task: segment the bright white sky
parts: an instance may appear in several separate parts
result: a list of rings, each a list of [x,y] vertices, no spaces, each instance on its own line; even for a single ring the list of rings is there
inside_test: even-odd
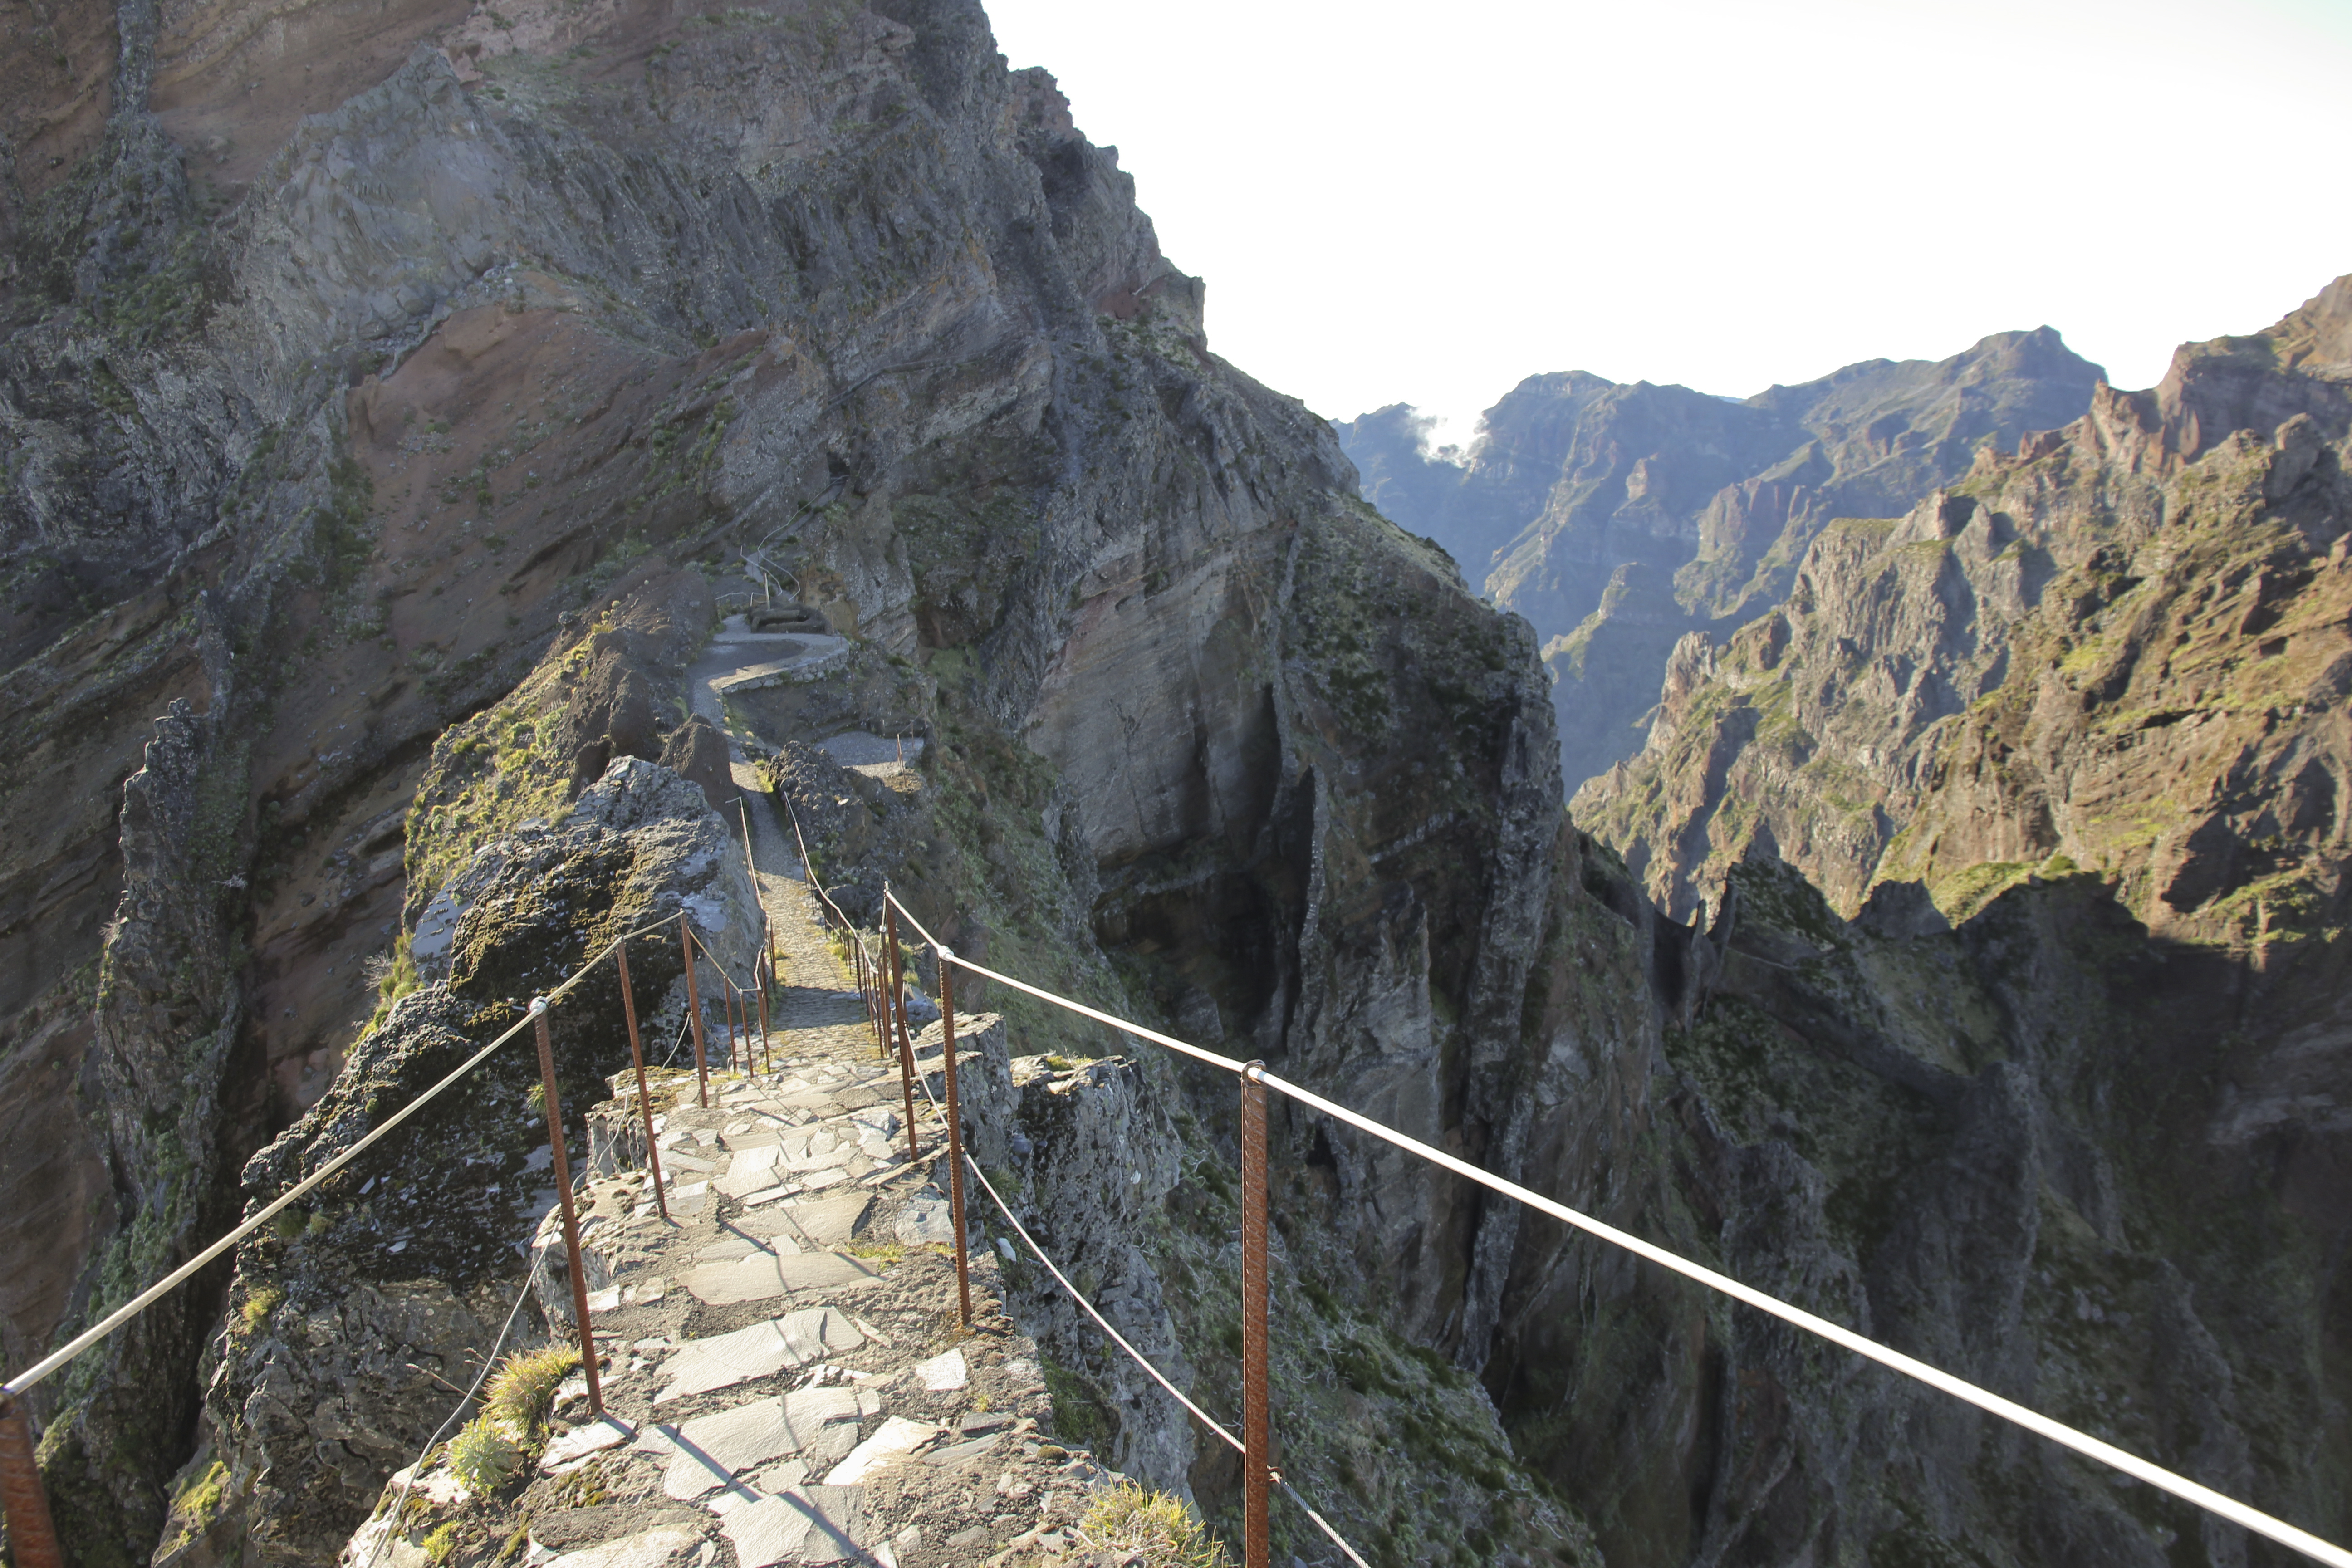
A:
[[[1010,63],[1052,69],[1092,141],[1117,145],[1171,259],[1208,280],[1211,342],[1224,357],[1333,419],[1402,399],[1447,417],[1440,439],[1467,437],[1474,416],[1527,374],[1573,368],[1741,396],[1868,357],[1944,358],[1994,331],[2051,324],[2124,387],[2153,384],[2178,342],[2262,329],[2352,267],[2352,203],[2344,200],[2343,157],[2352,143],[2352,0],[1193,0],[1177,7],[1078,0],[985,0]]]

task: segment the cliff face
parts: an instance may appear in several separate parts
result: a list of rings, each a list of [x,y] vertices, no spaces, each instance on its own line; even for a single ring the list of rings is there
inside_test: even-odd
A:
[[[1773,1278],[1934,1360],[2231,1485],[2327,1534],[2343,1531],[2344,1216],[2322,1200],[2347,1161],[2342,789],[2346,732],[2344,300],[2342,280],[2265,334],[2186,348],[2153,394],[2103,394],[2084,419],[1998,455],[1897,521],[1833,523],[1812,542],[1788,601],[1718,646],[1693,634],[1675,652],[1647,751],[1582,790],[1574,806],[1666,907],[1703,917],[1711,995],[1693,1023],[1662,1037],[1688,1137],[1676,1188],[1742,1278]],[[1896,1415],[1906,1395],[1808,1366],[1738,1321],[1727,1325],[1718,1491],[1698,1525],[1708,1540],[1745,1537],[1776,1561],[1872,1530],[1899,1552],[1919,1531],[2002,1546],[2021,1559],[2252,1561],[2262,1553],[2210,1523],[2085,1488],[2065,1469],[1938,1411]]]
[[[1702,633],[1678,649],[1646,752],[1578,796],[1578,813],[1622,849],[1663,902],[1686,911],[1753,843],[1774,848],[1850,911],[1881,879],[1926,879],[1956,914],[2051,858],[2108,877],[2137,917],[2182,940],[2236,941],[2326,927],[2342,861],[2336,807],[2347,763],[2342,707],[2352,653],[2344,627],[2345,434],[2343,300],[2352,288],[2342,280],[2265,335],[2185,348],[2152,394],[2104,394],[2088,416],[2004,456],[1987,455],[1967,480],[1895,521],[1837,523],[1810,549],[1787,604],[1717,647]]]
[[[1364,475],[1365,493],[1408,528],[1428,532],[1462,562],[1472,583],[1537,626],[1554,685],[1570,787],[1632,753],[1675,642],[1694,628],[1727,632],[1784,597],[1811,539],[1834,517],[1894,515],[1968,471],[1979,448],[2063,424],[2083,413],[2102,374],[2044,329],[1994,335],[1945,362],[1862,362],[1810,384],[1773,387],[1741,403],[1645,382],[1623,386],[1580,372],[1530,377],[1485,415],[1482,437],[1464,463],[1422,450],[1401,407],[1341,426],[1343,443]]]
[[[2326,1527],[2342,1479],[2280,1437],[2336,1421],[2331,992],[2324,931],[2292,985],[2189,967],[2171,1036],[2138,930],[2079,878],[2010,889],[1958,932],[1899,898],[1848,924],[1767,868],[1706,932],[1672,920],[1560,812],[1559,735],[1533,630],[1480,605],[1444,553],[1367,509],[1329,427],[1208,352],[1199,285],[1166,262],[1111,153],[1087,143],[1043,73],[1005,71],[976,7],[949,0],[734,8],[419,4],[368,9],[121,9],[56,29],[64,64],[7,63],[28,96],[8,203],[0,426],[13,750],[0,870],[9,1058],[12,1354],[120,1300],[374,1115],[631,910],[741,896],[708,866],[712,746],[680,689],[747,553],[846,643],[830,674],[730,693],[725,715],[776,748],[771,778],[808,810],[818,868],[863,913],[886,878],[962,952],[1280,1068],[1415,1134],[2013,1388],[2133,1392],[2148,1450]],[[1286,1464],[1350,1535],[1401,1562],[1940,1560],[1975,1541],[2018,1556],[2151,1563],[2177,1539],[2232,1562],[2233,1542],[2048,1468],[2042,1452],[1912,1402],[1376,1144],[1285,1112],[1275,1126]],[[519,1117],[463,1144],[482,1181],[387,1150],[384,1188],[338,1194],[50,1391],[43,1464],[83,1562],[146,1557],[194,1426],[201,1344],[215,1455],[265,1560],[316,1561],[430,1427],[432,1375],[518,1280],[504,1188],[528,1173]],[[1821,462],[1900,489],[2032,406],[1952,372],[1886,366],[1783,406],[1567,379],[1517,404],[1481,485],[1596,562],[1619,550],[1664,583],[1720,540],[1729,605],[1786,529],[1706,523],[1714,500],[1814,448],[1813,409],[1851,426]],[[1066,1247],[1231,1409],[1232,1086],[1144,1060],[1030,1071],[1010,1112],[1035,1134],[1017,1173]],[[2085,427],[2120,432],[2081,494],[2189,484],[2209,446],[2252,473],[2282,530],[2336,481],[2341,310],[2332,305]],[[1234,1472],[1032,1285],[1058,1405],[1152,1480],[1227,1510]],[[2148,1115],[2200,1148],[2213,1227],[2175,1241],[2130,1091],[2145,1061],[2165,1068]],[[1953,681],[2002,689],[1994,625],[1918,605],[1887,619],[1936,644]],[[984,992],[1021,1058],[1100,1056],[1116,1039]],[[919,771],[854,776],[812,747],[861,727],[921,740]],[[2231,605],[2276,607],[2324,579],[2286,534]],[[2213,432],[2300,397],[2318,427],[2257,447]],[[2273,876],[2253,784],[2224,811],[2246,876]],[[1593,609],[1603,591],[1530,552],[1517,580]],[[2137,1372],[2084,1323],[2162,1322]],[[561,1039],[568,1084],[609,1069],[616,1036]],[[1990,600],[2016,563],[1936,537]],[[1945,991],[1969,998],[1958,1037],[1920,1016]],[[2229,1037],[2227,1118],[2199,1049]],[[457,1214],[442,1245],[413,1240],[423,1203]],[[2049,584],[2016,566],[2025,618]],[[1917,855],[1973,855],[1954,827]],[[662,809],[618,809],[637,779]]]
[[[1356,1026],[1381,1030],[1381,1092],[1424,1134],[1516,1117],[1508,1072],[1560,833],[1554,741],[1527,628],[1476,604],[1444,557],[1364,509],[1328,427],[1207,352],[1200,285],[1166,263],[1111,153],[1086,143],[1044,74],[1006,72],[973,5],[817,4],[690,15],[658,6],[119,11],[82,162],[17,148],[0,402],[15,758],[9,782],[9,1071],[36,1080],[10,1213],[68,1203],[70,1225],[19,1236],[12,1343],[28,1350],[130,1292],[230,1217],[334,1142],[372,1086],[411,1083],[457,1036],[488,1027],[514,985],[390,1004],[442,930],[435,910],[488,845],[560,881],[530,824],[569,845],[579,793],[628,757],[695,766],[674,682],[713,614],[702,579],[751,549],[854,647],[859,687],[803,704],[753,692],[789,742],[881,714],[930,731],[936,796],[908,806],[931,830],[885,871],[932,894],[958,945],[1358,1082]],[[212,1439],[278,1557],[331,1540],[420,1425],[425,1373],[373,1366],[348,1391],[331,1341],[379,1333],[440,1357],[499,1275],[493,1251],[390,1252],[379,1198],[347,1194],[320,1230],[251,1249],[215,1350]],[[1431,1540],[1439,1500],[1508,1552],[1573,1541],[1571,1522],[1516,1475],[1485,1396],[1425,1347],[1490,1333],[1496,1289],[1481,1213],[1446,1184],[1349,1154],[1349,1181],[1378,1179],[1388,1214],[1340,1205],[1348,1256],[1386,1261],[1377,1284],[1337,1278],[1397,1394],[1444,1383],[1452,1423],[1381,1477],[1382,1529]],[[192,1448],[199,1345],[218,1321],[223,1279],[51,1390],[44,1459],[76,1551],[90,1563],[144,1557],[163,1524],[163,1479]],[[521,977],[557,961],[551,926],[483,961]],[[67,137],[88,94],[61,74],[42,136]]]

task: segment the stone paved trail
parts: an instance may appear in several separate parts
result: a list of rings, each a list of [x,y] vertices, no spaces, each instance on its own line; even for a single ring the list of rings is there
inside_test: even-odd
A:
[[[408,1507],[363,1526],[343,1558],[356,1568],[436,1568],[431,1532],[454,1521],[467,1538],[520,1546],[520,1562],[572,1568],[767,1568],[771,1564],[876,1563],[905,1568],[1003,1562],[1096,1562],[1072,1529],[1108,1472],[1045,1438],[1051,1410],[1034,1346],[1000,1312],[994,1258],[974,1258],[975,1321],[968,1331],[958,1322],[950,1226],[928,1139],[920,1163],[908,1162],[898,1081],[862,1026],[784,1032],[773,1072],[714,1077],[709,1108],[697,1107],[691,1074],[666,1075],[656,1100],[678,1102],[655,1118],[673,1219],[658,1216],[645,1171],[623,1168],[587,1184],[582,1214],[606,1415],[593,1420],[578,1374],[558,1394],[550,1440],[530,1480],[512,1496],[469,1497],[445,1470],[429,1467]],[[541,1237],[554,1243],[537,1293],[544,1303],[567,1300],[558,1223],[551,1215]],[[599,1144],[610,1148],[635,1116],[633,1101],[598,1108]],[[994,1021],[971,1020],[980,1040]]]
[[[774,801],[725,710],[724,691],[734,684],[822,667],[847,647],[845,639],[801,634],[752,633],[743,628],[741,616],[731,616],[688,674],[689,707],[729,738],[730,773],[744,797],[734,825],[748,824],[758,889],[777,941],[779,970],[785,985],[771,1022],[797,1027],[824,1024],[864,1026],[864,1012],[843,959],[828,941],[790,822]],[[852,731],[820,742],[842,765],[885,775],[919,758],[923,743]],[[839,996],[848,995],[846,1013]]]
[[[819,923],[797,859],[761,792],[750,803],[755,868],[783,960],[769,1054],[746,1073],[713,1073],[706,1109],[689,1072],[663,1074],[653,1093],[669,1219],[654,1204],[631,1078],[614,1079],[616,1098],[591,1111],[593,1176],[582,1191],[581,1221],[606,1412],[592,1419],[581,1375],[558,1393],[545,1446],[528,1479],[477,1497],[436,1458],[414,1479],[404,1470],[343,1554],[351,1568],[469,1568],[520,1562],[533,1568],[767,1568],[772,1564],[873,1563],[893,1568],[1022,1562],[1079,1564],[1133,1561],[1096,1552],[1074,1529],[1108,1472],[1046,1438],[1052,1410],[1034,1345],[1001,1312],[996,1256],[982,1247],[972,1259],[973,1324],[960,1324],[940,1121],[919,1096],[921,1158],[910,1161],[896,1063],[882,1058],[850,978]],[[571,1316],[559,1218],[549,1213],[535,1292],[562,1339]],[[715,647],[692,674],[697,709],[721,717],[710,683],[773,648]],[[959,1060],[973,1070],[1003,1051],[999,1024],[984,1014],[959,1027]],[[936,1069],[940,1030],[930,1024],[918,1046]]]

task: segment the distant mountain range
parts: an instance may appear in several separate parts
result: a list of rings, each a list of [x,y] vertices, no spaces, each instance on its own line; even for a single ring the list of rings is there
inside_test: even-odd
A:
[[[1674,646],[1694,629],[1723,635],[1781,603],[1811,541],[1832,519],[1899,517],[1937,489],[1963,478],[1986,450],[2013,450],[2024,434],[2063,426],[2086,412],[2105,374],[2046,328],[1992,335],[1943,362],[1868,360],[1798,386],[1776,385],[1742,402],[1650,382],[1618,384],[1579,371],[1529,376],[1485,414],[1479,440],[1465,454],[1428,448],[1429,421],[1406,404],[1392,405],[1337,426],[1366,499],[1403,527],[1431,538],[1455,557],[1470,584],[1535,626],[1554,685],[1565,775],[1570,787],[1638,752]]]

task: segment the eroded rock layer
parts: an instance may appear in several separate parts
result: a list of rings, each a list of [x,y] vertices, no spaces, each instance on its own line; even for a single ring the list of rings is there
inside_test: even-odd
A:
[[[1559,711],[1564,770],[1571,788],[1637,751],[1661,675],[1678,639],[1695,629],[1722,636],[1782,599],[1811,539],[1835,518],[1892,515],[1967,472],[1978,450],[2068,422],[2086,408],[2102,374],[2047,329],[1995,334],[1946,361],[1861,362],[1818,380],[1731,400],[1673,385],[1615,384],[1584,372],[1530,376],[1483,416],[1480,438],[1465,452],[1430,454],[1409,409],[1394,405],[1341,426],[1343,444],[1363,471],[1365,493],[1406,527],[1427,532],[1460,560],[1472,584],[1537,626]]]
[[[2238,697],[2133,733],[2236,735],[2258,761],[2166,858],[2112,840],[2126,900],[2051,864],[1963,925],[1792,847],[1830,896],[1750,866],[1701,932],[1564,816],[1555,702],[1528,624],[1480,604],[1445,553],[1367,507],[1331,428],[1209,353],[1200,285],[1167,262],[1112,153],[1087,143],[1042,71],[1010,72],[962,0],[794,0],[693,15],[656,5],[421,4],[151,8],[55,27],[52,63],[15,61],[0,395],[9,806],[0,848],[0,1019],[9,1032],[8,1352],[53,1343],[339,1148],[621,928],[688,909],[740,969],[767,879],[804,875],[866,924],[887,884],[961,952],[1280,1070],[1423,1138],[2037,1398],[2133,1398],[2147,1451],[2326,1530],[2341,1512],[2340,1441],[2291,1453],[2281,1436],[2338,1420],[2333,929],[2264,919],[2257,957],[2173,971],[2228,1006],[2152,1019],[2151,897],[2215,923],[2336,830],[2326,746],[2264,752]],[[1284,1110],[1274,1128],[1284,1462],[1340,1529],[1384,1561],[1479,1563],[2236,1558],[2243,1550],[1755,1326],[1376,1142]],[[322,1561],[423,1442],[541,1223],[525,1071],[505,1062],[425,1144],[395,1148],[42,1394],[43,1466],[79,1561]],[[1998,707],[1934,709],[1945,689],[2004,692],[2060,577],[1969,528],[2049,494],[2115,495],[2120,538],[2146,494],[2211,520],[2252,668],[2325,649],[2322,528],[2339,473],[2341,300],[2287,330],[2213,351],[2147,402],[2120,397],[1918,513],[1903,546],[2012,616],[1890,606],[1887,625],[1951,640],[1890,755],[1981,720],[1986,757],[2023,753]],[[1032,1216],[1219,1410],[1236,1397],[1232,1086],[977,984],[1021,1060],[994,1160]],[[1236,1471],[1048,1291],[1008,1272],[1005,1300],[1045,1353],[1055,1419],[1232,1532]],[[2064,793],[2004,760],[2013,804],[1963,822],[1924,773],[1904,852],[1940,882]],[[616,975],[554,1042],[572,1114],[620,1064]],[[1910,388],[1945,458],[2001,424],[1958,374]],[[2059,557],[2055,524],[2035,536],[2101,628],[2139,614],[2128,572]],[[1595,451],[1601,495],[1717,496],[1738,474],[1654,472]],[[2147,1126],[2200,1145],[2194,1233],[2158,1226],[2187,1176],[2145,1171]],[[1576,494],[1559,514],[1666,540],[1685,522]],[[635,973],[647,1030],[677,1028],[675,972],[650,950]],[[2094,1329],[2156,1322],[2140,1364]],[[1782,416],[1683,408],[1712,432]],[[1616,388],[1624,420],[1682,405]],[[1810,560],[1885,542],[1823,532]],[[1292,1520],[1285,1550],[1333,1562]],[[1676,679],[1713,691],[1695,645]]]

